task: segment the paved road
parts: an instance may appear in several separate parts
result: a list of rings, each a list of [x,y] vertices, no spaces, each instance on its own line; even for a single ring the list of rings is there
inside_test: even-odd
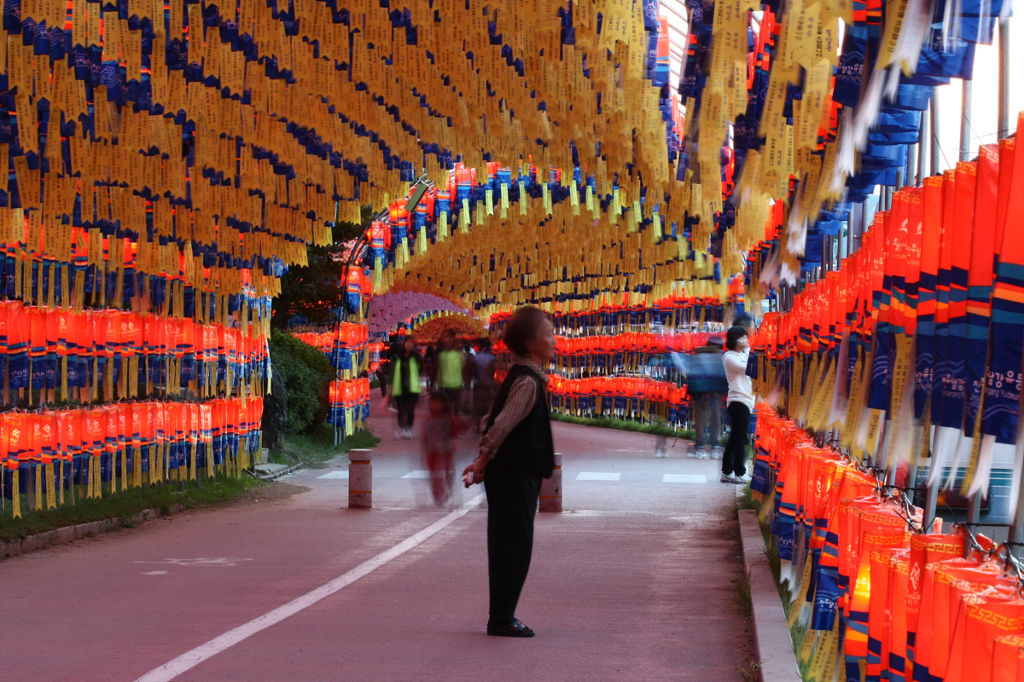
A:
[[[555,426],[556,449],[564,454],[564,513],[538,515],[534,561],[517,615],[539,633],[532,641],[485,637],[486,603],[485,507],[454,514],[429,503],[415,441],[394,441],[389,413],[375,413],[372,427],[386,438],[375,454],[374,510],[347,510],[346,458],[323,470],[302,471],[285,479],[310,491],[269,503],[187,513],[70,545],[10,559],[0,564],[0,680],[122,681],[168,679],[203,682],[222,680],[307,682],[349,679],[448,681],[513,680],[738,680],[753,656],[748,622],[732,603],[741,564],[738,531],[730,510],[736,487],[718,483],[717,462],[687,459],[683,440],[664,458],[654,458],[654,437],[559,424]],[[410,545],[409,538],[419,543],[366,574],[367,561]],[[317,601],[309,594],[321,586],[348,583],[354,570],[361,578]],[[475,439],[460,439],[460,463],[470,459]],[[275,609],[299,599],[294,615],[274,618]],[[213,641],[184,665],[179,657]],[[483,489],[474,487],[457,504],[472,500]],[[243,636],[225,641],[224,634],[241,627]]]

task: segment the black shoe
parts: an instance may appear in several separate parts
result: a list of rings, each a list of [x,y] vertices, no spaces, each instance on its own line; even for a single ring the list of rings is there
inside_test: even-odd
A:
[[[517,619],[514,619],[511,625],[503,626],[499,626],[487,625],[487,634],[490,636],[515,637],[533,637],[536,633]]]

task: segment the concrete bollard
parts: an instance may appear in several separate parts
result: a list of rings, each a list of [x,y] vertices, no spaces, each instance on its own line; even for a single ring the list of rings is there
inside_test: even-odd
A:
[[[372,508],[372,449],[352,449],[349,454],[350,459],[349,476],[349,508]]]
[[[540,512],[562,512],[562,457],[561,453],[554,453],[554,470],[550,478],[542,480],[540,493],[539,508]]]

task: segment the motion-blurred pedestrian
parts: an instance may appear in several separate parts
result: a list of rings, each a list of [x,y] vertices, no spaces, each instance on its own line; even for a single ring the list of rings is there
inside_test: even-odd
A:
[[[516,618],[515,611],[531,562],[535,513],[537,509],[541,479],[550,477],[554,469],[554,450],[546,396],[547,376],[544,370],[554,355],[555,343],[552,324],[543,312],[533,306],[518,309],[504,331],[504,342],[515,355],[515,362],[499,389],[477,457],[463,472],[468,485],[484,481],[488,505],[488,552],[490,604],[487,632],[491,636],[532,637],[536,633]]]
[[[473,406],[472,413],[474,425],[477,433],[481,430],[483,420],[489,413],[493,404],[497,388],[494,380],[496,359],[491,350],[490,339],[481,339],[478,343],[479,350],[475,355],[468,358],[467,363],[473,387]]]
[[[457,346],[457,339],[454,331],[449,331],[445,336],[442,343],[442,349],[437,353],[436,363],[438,388],[447,395],[453,410],[458,414],[460,409],[464,384],[465,353]]]
[[[455,415],[445,394],[437,392],[430,395],[428,406],[429,413],[423,427],[422,450],[425,465],[430,475],[430,486],[433,499],[437,506],[445,506],[450,500],[454,486],[455,474],[453,459],[455,448],[455,440],[463,429],[463,425]]]
[[[390,385],[390,395],[394,398],[398,413],[398,427],[395,438],[411,439],[413,435],[412,431],[415,418],[415,410],[421,391],[421,373],[423,369],[423,359],[416,350],[415,341],[410,337],[406,337],[401,347],[391,361],[392,369]]]
[[[707,345],[697,348],[690,359],[687,377],[687,392],[691,397],[695,435],[694,449],[692,456],[702,459],[714,458],[722,459],[724,453],[720,445],[722,430],[722,417],[723,401],[729,390],[729,385],[722,359],[722,339],[716,336],[709,339]]]
[[[436,354],[435,350],[432,346],[428,346],[424,353],[424,372],[426,376],[427,390],[431,393],[436,390]]]

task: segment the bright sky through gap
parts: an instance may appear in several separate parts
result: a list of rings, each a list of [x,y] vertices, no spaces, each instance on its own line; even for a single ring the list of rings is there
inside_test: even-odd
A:
[[[980,144],[991,144],[997,142],[998,94],[999,31],[997,26],[993,45],[977,45],[972,93],[971,142],[971,158],[975,157]],[[961,115],[962,81],[953,79],[950,84],[936,88],[939,111],[940,127],[939,141],[942,153],[939,160],[940,170],[951,169],[958,160]],[[1024,109],[1024,23],[1018,15],[1010,20],[1010,92],[1009,103],[1011,131],[1016,129],[1017,113]]]

